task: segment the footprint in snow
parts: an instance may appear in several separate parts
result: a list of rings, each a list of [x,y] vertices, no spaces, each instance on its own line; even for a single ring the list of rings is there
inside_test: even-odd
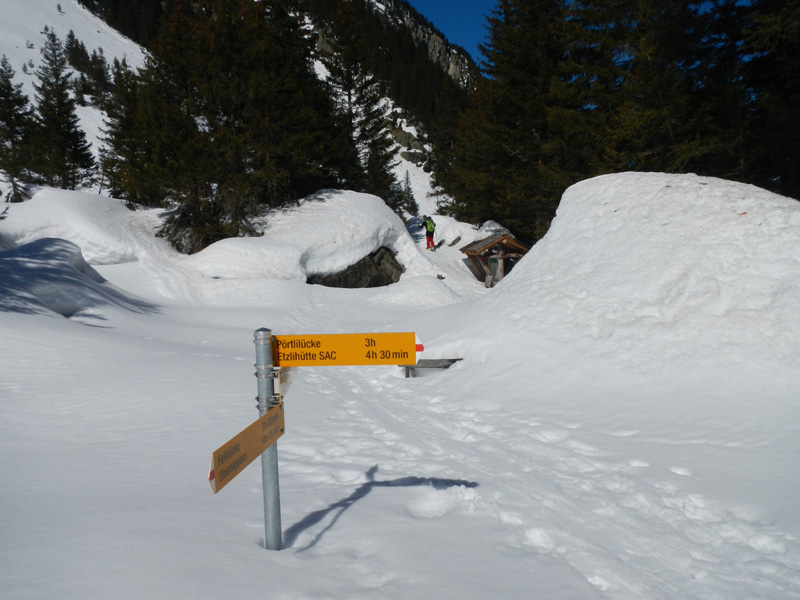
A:
[[[690,469],[681,467],[671,467],[669,470],[673,473],[678,475],[690,477],[694,474],[693,473]]]

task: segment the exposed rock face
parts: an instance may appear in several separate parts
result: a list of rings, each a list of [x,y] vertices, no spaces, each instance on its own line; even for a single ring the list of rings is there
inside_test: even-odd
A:
[[[448,42],[440,32],[418,12],[406,2],[391,0],[372,1],[372,10],[393,27],[407,29],[415,45],[426,50],[429,59],[446,73],[460,86],[465,89],[473,89],[479,69],[467,51],[459,46]],[[329,53],[331,48],[330,39],[330,26],[326,23],[315,23],[313,28],[317,36],[317,47],[324,53]]]
[[[468,88],[472,86],[475,73],[474,64],[468,54],[461,48],[448,43],[440,33],[431,29],[429,24],[422,22],[402,5],[398,4],[392,7],[412,36],[416,44],[427,48],[429,58],[438,65],[454,80],[463,87]]]
[[[400,129],[393,128],[391,131],[392,137],[402,146],[410,150],[425,152],[425,146],[410,132]]]
[[[393,139],[407,150],[403,150],[399,153],[402,158],[419,166],[421,166],[427,161],[428,155],[425,147],[422,142],[417,139],[412,133],[399,129],[392,129],[391,132]]]
[[[342,288],[364,288],[385,286],[397,282],[404,271],[403,267],[397,260],[393,252],[385,247],[381,248],[342,271],[336,274],[311,276],[307,278],[307,283]]]
[[[411,31],[412,35],[417,43],[427,46],[429,58],[438,65],[455,81],[464,87],[469,87],[472,82],[472,75],[469,68],[469,61],[464,54],[456,48],[446,42],[444,38],[424,27],[414,26],[407,19],[406,24]]]
[[[423,152],[415,151],[401,151],[400,156],[404,159],[419,166],[423,165],[426,160],[426,156]]]

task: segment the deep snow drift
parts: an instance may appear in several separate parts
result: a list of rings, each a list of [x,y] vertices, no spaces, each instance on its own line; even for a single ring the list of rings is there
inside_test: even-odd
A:
[[[521,598],[708,599],[800,597],[800,520],[796,514],[800,443],[797,400],[800,348],[800,204],[752,187],[693,175],[617,174],[585,181],[567,190],[550,232],[495,289],[487,290],[467,271],[458,248],[480,232],[440,217],[447,243],[436,253],[425,252],[420,230],[405,227],[377,198],[332,191],[263,221],[264,237],[223,241],[192,257],[178,255],[154,234],[163,216],[156,210],[127,211],[118,200],[44,189],[30,201],[11,207],[0,233],[0,329],[5,358],[0,362],[0,448],[2,455],[0,581],[8,598],[216,598],[222,595],[287,598]],[[406,380],[396,367],[301,368],[286,400],[286,433],[279,442],[284,551],[264,551],[260,469],[252,465],[215,496],[206,480],[209,453],[256,418],[253,332],[262,326],[282,334],[414,330],[426,347],[422,357],[462,357],[453,368]],[[306,273],[337,267],[371,251],[376,244],[395,248],[408,271],[395,286],[365,290],[330,289],[303,283]]]
[[[755,188],[692,175],[622,174],[589,180],[567,190],[550,232],[497,288],[488,291],[467,272],[458,249],[483,232],[437,215],[442,249],[427,253],[415,218],[407,231],[377,198],[330,191],[261,222],[265,237],[224,241],[192,257],[180,256],[154,235],[164,216],[157,210],[127,211],[118,200],[43,188],[30,202],[11,206],[0,226],[0,478],[0,582],[3,598],[336,598],[783,599],[800,597],[798,377],[800,326],[799,204]],[[424,357],[463,357],[453,368],[408,380],[394,367],[302,368],[286,398],[286,434],[279,442],[284,551],[264,551],[260,471],[252,465],[216,496],[206,481],[209,453],[256,418],[253,330],[269,326],[276,334],[414,330],[425,345]],[[71,28],[86,46],[140,67],[145,53],[71,0],[0,0],[0,46],[29,94],[46,26],[64,39]],[[399,283],[382,289],[344,290],[305,285],[305,275],[351,263],[379,245],[393,247],[408,270]],[[395,171],[402,183],[407,170],[421,214],[436,212],[426,172],[403,161]],[[79,107],[81,123],[96,152],[103,117],[92,107]]]

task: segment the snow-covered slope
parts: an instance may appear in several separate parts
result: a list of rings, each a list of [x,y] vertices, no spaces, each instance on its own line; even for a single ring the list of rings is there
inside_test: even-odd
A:
[[[798,283],[800,248],[800,203],[751,186],[695,175],[625,174],[598,177],[575,185],[565,193],[549,233],[488,298],[476,305],[472,313],[493,313],[494,323],[477,323],[477,335],[487,335],[499,321],[524,323],[530,334],[570,346],[582,352],[613,357],[613,362],[646,369],[678,358],[719,360],[769,355],[792,365],[800,353],[800,289]]]
[[[146,53],[139,45],[119,33],[74,0],[0,0],[0,55],[6,56],[15,72],[14,84],[23,84],[23,90],[33,102],[34,94],[35,71],[41,61],[41,50],[45,40],[45,29],[55,32],[63,43],[70,31],[85,45],[89,53],[101,49],[110,65],[114,59],[125,60],[131,68],[138,69],[144,65]],[[437,213],[436,199],[430,197],[431,184],[430,175],[419,166],[397,155],[394,172],[397,179],[402,185],[408,172],[411,189],[420,209],[420,215]],[[77,106],[76,110],[81,125],[97,157],[102,144],[104,117],[102,112],[91,106]],[[6,192],[5,182],[0,177],[0,195],[4,196]],[[326,76],[323,68],[317,64],[321,76]],[[406,126],[412,133],[416,133],[413,127]]]
[[[53,31],[63,43],[71,30],[84,45],[89,53],[101,50],[110,66],[114,59],[125,60],[130,67],[135,69],[143,66],[146,57],[143,49],[134,42],[123,36],[74,0],[0,0],[0,55],[6,56],[15,72],[14,84],[21,84],[33,104],[35,73],[41,61],[41,50],[45,41],[45,31]],[[81,126],[96,156],[99,152],[104,118],[102,112],[91,106],[77,106],[76,110]],[[4,193],[4,182],[0,178],[0,192]]]
[[[0,252],[0,456],[0,539],[0,581],[8,598],[215,598],[227,594],[289,598],[525,598],[725,600],[800,598],[800,519],[797,515],[800,353],[798,203],[745,185],[696,176],[628,173],[587,180],[567,190],[550,232],[496,289],[487,290],[467,273],[456,247],[427,254],[421,237],[363,194],[331,193],[326,207],[311,199],[265,223],[265,238],[229,240],[192,257],[180,256],[154,234],[162,217],[158,211],[127,211],[117,200],[43,189],[29,202],[12,206],[0,229]],[[281,334],[415,330],[427,357],[463,358],[451,368],[406,380],[398,367],[301,368],[286,398],[286,433],[279,442],[284,551],[265,552],[259,469],[251,466],[215,496],[206,482],[209,453],[256,419],[253,332],[262,326]],[[371,290],[330,289],[301,282],[309,264],[343,264],[378,243],[394,244],[410,269],[397,285]]]
[[[338,273],[383,246],[393,251],[406,270],[402,278],[404,285],[422,285],[425,278],[427,291],[411,303],[417,305],[430,301],[432,292],[442,302],[445,297],[457,302],[463,292],[470,296],[483,292],[461,259],[457,247],[447,248],[437,264],[429,253],[423,253],[414,242],[422,237],[414,226],[407,230],[401,219],[391,211],[381,199],[367,194],[332,190],[322,191],[299,202],[298,206],[271,213],[253,222],[263,236],[222,240],[191,256],[178,254],[155,235],[163,224],[164,211],[160,209],[129,210],[118,200],[87,193],[43,188],[30,201],[11,206],[12,217],[3,224],[2,231],[9,242],[20,245],[43,238],[62,238],[78,245],[87,261],[96,266],[102,265],[119,280],[148,278],[152,284],[144,293],[156,299],[172,298],[208,302],[220,294],[225,302],[230,301],[224,290],[237,287],[239,302],[259,302],[266,281],[278,286],[283,281],[305,282],[310,275]],[[479,232],[468,226],[462,226],[466,234]]]
[[[5,55],[16,72],[15,83],[22,83],[26,93],[32,96],[33,90],[32,83],[35,79],[34,71],[41,61],[41,50],[45,41],[44,29],[54,32],[63,43],[71,30],[78,40],[84,43],[89,53],[101,49],[110,64],[115,57],[120,60],[124,58],[133,69],[143,66],[145,56],[140,46],[120,34],[74,0],[0,0],[0,12],[4,25],[0,27],[0,55]],[[23,71],[23,65],[27,65],[27,75]]]

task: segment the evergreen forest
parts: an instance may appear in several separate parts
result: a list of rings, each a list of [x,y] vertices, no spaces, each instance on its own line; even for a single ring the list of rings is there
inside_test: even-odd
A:
[[[465,221],[497,220],[531,242],[541,238],[546,232],[564,188],[590,176],[621,171],[691,172],[751,183],[790,197],[800,198],[800,1],[796,0],[580,0],[499,0],[489,20],[489,40],[484,49],[484,74],[460,123],[447,168],[438,177],[453,200],[448,210]]]
[[[72,35],[63,40],[47,32],[33,104],[23,96],[7,59],[0,64],[0,170],[13,187],[9,199],[19,200],[30,182],[72,189],[97,185],[134,205],[167,206],[171,215],[162,233],[181,251],[193,253],[225,237],[254,234],[250,219],[265,209],[283,207],[321,188],[338,187],[378,194],[399,213],[413,210],[413,200],[392,173],[397,145],[391,134],[394,119],[380,99],[387,97],[417,124],[432,149],[427,164],[440,194],[440,210],[475,225],[495,219],[524,241],[535,242],[546,233],[564,189],[594,175],[623,171],[692,172],[750,183],[800,199],[800,0],[498,0],[488,19],[482,62],[465,81],[457,82],[429,58],[426,48],[402,25],[382,17],[369,0],[197,0],[193,2],[121,0],[81,0],[111,24],[149,49],[148,63],[138,72],[117,61],[107,64],[101,48],[90,52]],[[77,103],[92,103],[107,114],[103,154],[97,165],[74,116]],[[436,31],[403,0],[385,0],[419,18],[418,25]],[[321,61],[329,75],[323,82],[314,63]]]

